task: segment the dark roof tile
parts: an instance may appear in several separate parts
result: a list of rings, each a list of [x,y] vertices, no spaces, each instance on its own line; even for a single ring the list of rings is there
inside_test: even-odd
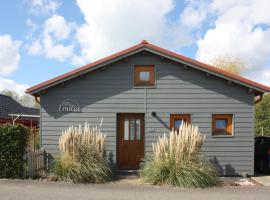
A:
[[[4,118],[6,119],[10,118],[9,114],[20,114],[35,115],[39,115],[39,109],[26,107],[23,106],[16,101],[10,97],[5,95],[0,94],[0,118]]]

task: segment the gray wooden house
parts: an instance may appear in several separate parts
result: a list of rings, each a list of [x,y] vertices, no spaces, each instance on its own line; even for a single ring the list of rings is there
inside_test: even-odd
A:
[[[232,175],[244,173],[254,174],[253,166],[254,154],[254,111],[255,99],[260,100],[265,92],[269,92],[270,88],[255,82],[210,66],[151,44],[146,41],[142,42],[132,47],[39,84],[28,89],[27,93],[40,97],[41,111],[40,127],[41,131],[42,145],[53,157],[59,153],[58,146],[58,140],[62,130],[71,125],[83,124],[86,120],[93,125],[98,125],[103,118],[102,130],[107,136],[106,147],[109,158],[120,169],[134,169],[138,167],[140,160],[152,152],[152,143],[157,141],[158,137],[171,128],[178,127],[184,121],[197,125],[202,133],[206,135],[206,140],[203,150],[204,155],[217,166],[222,175]]]

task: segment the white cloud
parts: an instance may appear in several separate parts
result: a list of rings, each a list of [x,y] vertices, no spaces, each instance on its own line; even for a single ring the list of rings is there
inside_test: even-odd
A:
[[[30,14],[37,15],[35,16],[42,15],[49,15],[55,13],[60,5],[59,1],[55,0],[26,0],[26,4],[29,6],[29,10]]]
[[[44,35],[42,38],[35,40],[30,44],[26,46],[28,54],[33,56],[36,55],[41,55],[46,57],[47,58],[51,59],[55,59],[59,61],[64,61],[68,59],[71,59],[72,61],[74,54],[74,46],[72,45],[64,45],[60,43],[55,42],[52,37],[51,35]]]
[[[183,11],[180,16],[180,20],[182,24],[189,28],[194,28],[198,29],[202,24],[205,20],[207,16],[208,10],[208,6],[207,2],[201,0],[199,4],[198,1],[189,1]]]
[[[197,58],[203,61],[210,62],[216,57],[220,56],[235,57],[240,59],[244,61],[249,64],[249,67],[254,67],[257,65],[261,65],[265,63],[270,53],[270,46],[265,44],[269,44],[270,40],[270,30],[264,31],[260,27],[253,29],[253,27],[248,24],[243,24],[236,21],[229,23],[217,23],[215,28],[208,30],[203,39],[198,41],[198,47]]]
[[[67,39],[71,31],[73,25],[72,24],[67,22],[63,16],[59,15],[53,15],[53,16],[46,20],[44,26],[44,34],[51,34],[58,40],[62,40]]]
[[[34,23],[31,19],[27,19],[26,21],[26,25],[31,29],[31,32],[35,31],[37,28],[37,24]]]
[[[266,83],[268,77],[262,75],[266,69],[267,61],[269,61],[270,51],[270,28],[269,30],[270,23],[269,0],[248,0],[250,1],[242,0],[236,1],[232,0],[224,1],[214,0],[209,6],[209,14],[216,18],[214,27],[207,30],[204,36],[197,42],[198,46],[198,49],[196,57],[201,61],[210,63],[217,57],[228,57],[237,58],[245,62],[248,68],[244,73],[244,75],[257,81]]]
[[[29,86],[25,84],[20,84],[12,80],[8,79],[0,78],[0,92],[2,92],[4,90],[9,90],[17,92],[19,96],[23,96],[25,93],[25,91],[28,87],[29,89]]]
[[[264,84],[270,86],[270,68],[268,67],[257,67],[259,68],[255,68],[249,71],[249,73],[245,73],[247,74],[245,76],[252,80],[256,81],[262,84]]]
[[[82,56],[88,61],[92,61],[124,48],[128,47],[137,43],[144,39],[171,49],[177,49],[192,42],[192,38],[189,36],[187,28],[181,21],[181,19],[176,20],[176,22],[168,21],[167,15],[176,7],[173,0],[163,1],[165,0],[131,0],[127,1],[123,0],[112,0],[108,1],[102,0],[77,0],[77,3],[83,14],[86,22],[78,28],[76,38],[81,47]],[[193,19],[194,23],[199,20]]]
[[[21,57],[20,56],[19,49],[21,45],[21,41],[12,40],[11,36],[9,35],[0,35],[0,75],[8,75],[15,71],[18,67],[19,63]]]
[[[47,58],[56,59],[60,61],[64,61],[64,60],[72,57],[73,55],[73,45],[69,45],[65,46],[64,45],[59,43],[60,44],[54,43],[55,42],[51,39],[53,38],[49,35],[45,35],[42,41],[43,45],[43,52]]]
[[[29,55],[37,55],[42,54],[42,53],[43,48],[39,40],[36,40],[32,41],[32,43],[28,45],[26,45],[27,50]]]
[[[194,36],[191,31],[200,26],[206,17],[205,3],[198,5],[192,0],[186,2],[187,6],[183,13],[177,13],[178,17],[176,20],[171,20],[167,17],[172,11],[176,12],[174,0],[147,0],[132,0],[128,1],[122,0],[112,0],[108,1],[104,0],[97,1],[93,0],[77,0],[77,3],[84,16],[85,23],[80,25],[66,21],[64,17],[55,12],[44,23],[42,33],[40,37],[33,39],[31,44],[27,47],[29,55],[42,55],[48,58],[69,61],[73,64],[77,65],[92,61],[133,45],[144,39],[172,50],[178,50],[182,47],[191,44],[194,40]],[[74,54],[76,46],[79,45],[80,55]],[[44,0],[40,0],[34,3],[36,5],[44,5]],[[196,13],[196,8],[201,11]]]
[[[262,75],[263,73],[263,83],[269,85],[270,85],[270,70],[266,70],[264,71],[263,71]]]
[[[41,55],[51,59],[55,59],[59,61],[69,61],[73,64],[78,65],[85,63],[84,59],[78,56],[74,52],[74,44],[64,44],[62,43],[71,38],[69,38],[71,32],[76,28],[74,23],[67,22],[63,16],[55,14],[49,18],[44,22],[43,29],[42,33],[39,38],[33,40],[30,44],[26,45],[27,50],[29,55]]]

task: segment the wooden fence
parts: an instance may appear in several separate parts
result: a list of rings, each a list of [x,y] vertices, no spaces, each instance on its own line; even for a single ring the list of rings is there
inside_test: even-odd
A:
[[[45,168],[45,151],[44,149],[40,149],[38,150],[28,150],[25,156],[24,178],[25,177],[35,177],[40,175],[44,172]]]

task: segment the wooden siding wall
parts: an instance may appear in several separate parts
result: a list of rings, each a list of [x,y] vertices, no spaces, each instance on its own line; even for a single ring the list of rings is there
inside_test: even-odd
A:
[[[64,87],[57,86],[48,90],[48,94],[41,96],[41,124],[42,144],[45,149],[54,156],[58,154],[58,140],[62,130],[71,125],[75,125],[83,123],[87,120],[91,125],[98,125],[103,117],[103,123],[102,130],[107,136],[107,141],[106,146],[111,160],[115,161],[116,145],[116,119],[117,113],[145,113],[145,152],[150,155],[152,148],[152,143],[156,141],[164,132],[168,132],[170,113],[191,114],[191,122],[199,126],[200,131],[207,136],[203,151],[205,156],[217,165],[221,173],[225,175],[240,174],[244,172],[249,174],[253,174],[253,151],[254,141],[253,136],[254,122],[254,111],[253,94],[248,94],[246,88],[233,84],[227,85],[225,80],[212,76],[208,78],[205,73],[192,69],[184,69],[183,65],[167,60],[163,61],[157,56],[149,53],[145,55],[139,54],[129,57],[128,62],[120,61],[108,66],[105,71],[99,70],[90,73],[84,78],[78,78],[74,80],[68,81]],[[155,64],[156,68],[157,86],[153,89],[139,89],[133,87],[133,66],[138,64]],[[212,137],[211,130],[211,115],[214,113],[232,113],[234,116],[234,137]],[[59,103],[66,99],[74,99],[79,103],[82,109],[82,113],[62,113],[58,112]],[[158,114],[156,118],[151,116],[152,110]]]

